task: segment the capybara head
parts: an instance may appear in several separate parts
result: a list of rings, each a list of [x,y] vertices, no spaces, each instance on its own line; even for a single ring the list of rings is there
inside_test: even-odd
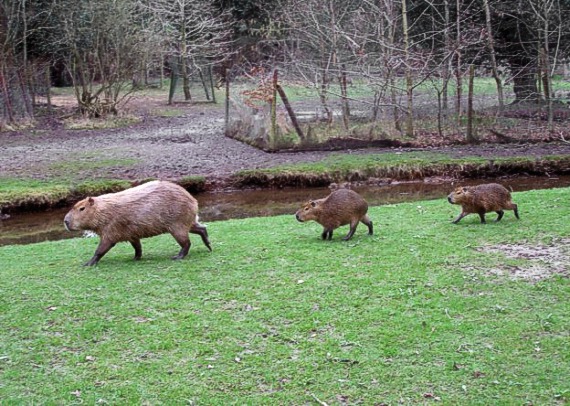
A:
[[[456,189],[448,195],[447,199],[448,199],[449,203],[454,204],[460,204],[470,197],[470,192],[468,187],[456,187]]]
[[[315,220],[318,218],[319,208],[320,205],[324,199],[317,200],[311,200],[303,204],[302,206],[295,214],[296,219],[300,222]]]
[[[75,204],[71,210],[67,213],[64,219],[64,224],[67,230],[71,231],[91,229],[95,225],[94,223],[96,215],[96,202],[93,197],[89,197],[82,200]]]

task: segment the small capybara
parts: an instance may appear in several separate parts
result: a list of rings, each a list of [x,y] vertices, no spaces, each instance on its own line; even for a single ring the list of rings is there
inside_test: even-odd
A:
[[[313,220],[320,224],[324,227],[322,234],[322,239],[332,240],[333,230],[343,225],[350,224],[350,230],[343,240],[349,240],[353,235],[360,221],[367,226],[369,231],[369,235],[373,235],[373,224],[367,215],[368,205],[366,201],[357,193],[348,189],[337,189],[325,198],[316,200],[311,200],[303,205],[295,214],[297,220],[301,222]]]
[[[123,241],[129,241],[135,250],[135,261],[142,257],[142,248],[140,239],[155,236],[166,233],[170,233],[181,247],[180,252],[172,259],[182,259],[187,255],[191,244],[188,232],[200,235],[204,243],[211,252],[211,248],[206,227],[200,224],[197,219],[198,204],[195,198],[182,187],[168,181],[153,181],[116,193],[105,194],[97,197],[89,197],[76,203],[64,218],[64,225],[69,231],[82,230],[94,231],[101,238],[94,255],[85,265],[90,266],[94,265],[117,243]]]
[[[479,214],[482,223],[485,223],[485,213],[495,211],[498,215],[496,222],[500,221],[504,214],[504,210],[513,210],[517,219],[519,219],[518,206],[512,202],[510,193],[503,185],[493,183],[467,187],[457,187],[453,192],[448,195],[448,201],[452,204],[457,204],[462,206],[462,211],[458,217],[452,222],[456,224],[468,214],[475,213]]]

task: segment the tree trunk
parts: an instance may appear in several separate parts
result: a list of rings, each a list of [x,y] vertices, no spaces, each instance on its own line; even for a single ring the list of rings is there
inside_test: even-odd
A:
[[[206,83],[203,73],[201,69],[198,69],[200,79],[202,83],[204,90],[206,98],[209,102],[210,98],[208,86]]]
[[[491,64],[493,78],[495,79],[497,89],[499,106],[499,111],[502,112],[504,108],[504,98],[502,82],[498,72],[495,49],[494,44],[494,40],[492,32],[491,15],[489,4],[489,0],[483,0],[485,11],[486,20],[487,36],[487,45],[489,49]]]
[[[466,138],[468,143],[474,143],[478,140],[475,134],[474,121],[473,96],[474,90],[474,65],[470,65],[469,70],[468,92],[467,109],[467,131]]]
[[[443,118],[448,116],[449,105],[448,100],[449,87],[448,87],[452,71],[453,57],[449,56],[446,63],[442,67],[443,71],[442,80],[442,89],[439,106],[439,111],[443,114]],[[452,41],[450,31],[451,26],[449,0],[444,0],[444,9],[445,23],[444,32],[446,53],[452,53]]]
[[[462,61],[459,46],[455,52],[456,56],[456,112],[458,123],[460,123],[461,117],[462,93],[462,71],[461,67]],[[456,15],[456,38],[457,44],[461,44],[461,27],[460,20],[461,16],[459,11],[462,8],[462,4],[461,0],[457,0],[456,3],[457,10]]]
[[[191,98],[190,87],[190,79],[189,79],[187,62],[186,58],[182,57],[180,59],[180,67],[181,75],[183,79],[183,90],[186,102],[187,101],[191,101],[192,97]]]
[[[171,70],[170,75],[170,84],[168,101],[168,105],[171,105],[173,102],[177,81],[178,76],[177,71],[177,64],[174,57],[172,59],[173,62],[170,65]]]
[[[341,70],[341,74],[339,78],[341,93],[342,114],[345,130],[349,130],[350,111],[347,90],[346,68],[343,63]]]
[[[535,70],[528,66],[518,66],[511,64],[511,67],[513,71],[513,88],[515,95],[515,99],[514,104],[531,102],[536,103],[540,100],[540,94],[538,89]]]
[[[228,135],[229,123],[230,98],[230,81],[228,73],[227,68],[224,68],[224,72],[223,74],[225,85],[225,119],[225,135]]]
[[[212,97],[212,101],[215,105],[217,103],[216,98],[214,82],[213,77],[212,67],[210,66],[209,65],[208,71],[210,87]]]
[[[405,72],[407,100],[406,119],[406,135],[412,137],[414,136],[413,117],[413,84],[409,53],[409,37],[407,15],[406,0],[402,0],[402,25],[404,40],[404,45],[405,63],[406,65]]]

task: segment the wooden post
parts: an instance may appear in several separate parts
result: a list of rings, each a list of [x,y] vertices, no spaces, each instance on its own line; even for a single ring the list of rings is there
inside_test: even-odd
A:
[[[172,105],[177,82],[178,73],[177,75],[178,65],[175,61],[169,64],[171,69],[170,78],[170,85],[169,92],[168,105]],[[171,59],[174,60],[174,58]]]
[[[343,123],[346,131],[348,131],[349,127],[350,111],[348,99],[346,69],[345,64],[342,64],[342,68],[340,78],[340,84],[341,94]]]
[[[204,89],[205,94],[206,98],[208,101],[210,100],[209,91],[208,87],[201,68],[198,68],[198,72],[199,74],[200,80]]]
[[[216,99],[214,82],[213,77],[212,67],[210,65],[208,69],[211,93],[212,97],[212,101],[215,105],[217,103]]]
[[[276,88],[285,106],[294,127],[300,139],[304,141],[305,137],[304,134],[297,119],[293,109],[282,87],[277,83]]]
[[[273,73],[272,89],[271,112],[270,110],[271,125],[269,137],[269,146],[272,150],[274,148],[277,135],[276,111],[277,101],[278,74],[278,71],[276,68]]]
[[[228,135],[229,125],[229,120],[230,98],[230,83],[229,76],[227,70],[225,66],[223,73],[224,77],[226,94],[225,99],[225,134]]]
[[[49,63],[46,67],[45,75],[46,74],[45,78],[46,82],[45,81],[46,91],[46,99],[48,115],[50,116],[52,115],[52,111],[51,90],[51,71]]]

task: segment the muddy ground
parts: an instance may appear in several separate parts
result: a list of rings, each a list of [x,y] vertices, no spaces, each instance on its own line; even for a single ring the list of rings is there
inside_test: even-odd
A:
[[[147,98],[131,104],[130,108],[134,114],[144,117],[140,122],[124,128],[91,130],[69,130],[64,127],[64,120],[57,117],[65,112],[63,99],[59,100],[60,104],[54,118],[39,118],[37,126],[33,129],[0,133],[0,178],[34,178],[38,179],[65,178],[74,181],[102,178],[114,178],[137,180],[148,178],[175,179],[193,175],[201,175],[207,178],[211,188],[223,184],[232,173],[242,169],[266,168],[283,164],[319,160],[335,152],[323,151],[288,153],[268,153],[224,136],[224,117],[222,104],[178,104],[168,107],[162,98],[152,99]],[[432,151],[443,150],[456,157],[469,156],[491,157],[508,156],[541,156],[557,154],[570,155],[570,142],[557,142],[530,144],[488,144],[473,146],[453,146],[428,149]],[[351,154],[394,152],[393,148],[383,149],[349,150]],[[411,148],[397,149],[406,152]]]

